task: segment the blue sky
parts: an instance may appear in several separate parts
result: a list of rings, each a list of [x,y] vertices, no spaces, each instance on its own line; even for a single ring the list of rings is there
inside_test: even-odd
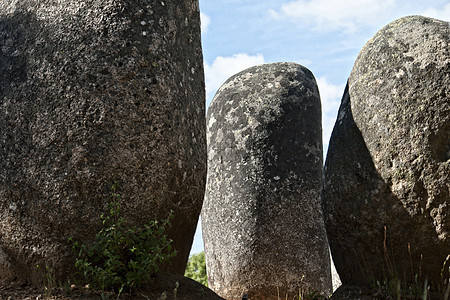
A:
[[[289,61],[299,63],[312,71],[318,84],[322,103],[323,141],[325,154],[346,82],[358,53],[367,41],[383,26],[401,17],[411,15],[422,15],[443,20],[450,21],[450,0],[404,1],[394,0],[224,0],[200,0],[202,27],[202,39],[208,107],[217,89],[231,76],[251,66],[266,63]],[[200,225],[198,226],[191,253],[197,253],[203,250]]]

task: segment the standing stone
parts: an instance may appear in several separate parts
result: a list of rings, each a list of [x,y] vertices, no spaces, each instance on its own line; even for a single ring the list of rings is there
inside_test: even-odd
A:
[[[321,109],[319,93],[314,77],[310,71],[300,65],[292,63],[275,63],[250,68],[232,77],[220,88],[209,107],[207,120],[208,158],[208,173],[206,197],[202,212],[202,224],[209,283],[213,290],[225,299],[240,299],[245,292],[252,299],[273,299],[277,297],[277,288],[283,300],[287,292],[292,297],[302,288],[330,292],[331,286],[330,261],[326,236],[320,204],[322,169]]]
[[[101,215],[110,199],[110,185],[117,181],[122,199],[122,211],[131,222],[138,225],[153,219],[165,218],[172,209],[175,218],[168,233],[178,253],[166,270],[183,274],[203,200],[206,177],[205,95],[200,34],[199,6],[197,0],[178,1],[168,0],[157,1],[73,0],[60,1],[44,0],[11,0],[0,2],[0,275],[2,281],[9,276],[37,282],[42,275],[36,264],[50,264],[60,277],[74,268],[68,237],[89,241],[99,228]]]
[[[371,282],[399,279],[404,283],[412,282],[417,274],[422,284],[426,276],[434,289],[442,281],[440,273],[450,249],[450,192],[450,100],[450,54],[449,50],[450,32],[449,23],[419,16],[401,18],[391,23],[379,31],[365,46],[359,54],[349,79],[332,136],[325,165],[323,199],[324,214],[332,255],[338,272],[343,284],[367,285]],[[443,276],[448,278],[448,268]]]

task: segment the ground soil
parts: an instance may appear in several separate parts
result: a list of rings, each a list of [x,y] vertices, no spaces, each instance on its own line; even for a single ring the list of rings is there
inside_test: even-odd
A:
[[[139,299],[148,300],[169,300],[173,299],[182,300],[223,300],[212,291],[206,287],[195,281],[179,275],[167,274],[157,274],[149,285],[140,290],[133,293],[127,293],[120,295],[119,299],[126,300]],[[40,287],[30,286],[24,283],[14,281],[0,284],[0,299],[5,300],[87,300],[102,299],[102,291],[94,291],[85,287],[70,286],[50,288],[44,286]],[[108,299],[117,299],[117,295],[110,293],[103,293],[103,298]],[[178,288],[176,288],[177,284],[178,281]]]

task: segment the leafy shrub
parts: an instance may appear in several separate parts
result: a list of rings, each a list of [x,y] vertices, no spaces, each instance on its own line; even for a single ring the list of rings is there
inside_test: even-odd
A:
[[[124,290],[135,289],[150,281],[152,275],[156,273],[159,265],[177,254],[171,247],[172,240],[168,239],[164,232],[171,225],[170,221],[173,217],[173,212],[170,213],[169,217],[161,222],[152,221],[142,227],[131,226],[120,214],[120,206],[118,202],[120,195],[116,193],[113,187],[113,200],[109,205],[109,215],[101,214],[102,228],[97,234],[93,245],[82,245],[73,241],[73,248],[78,254],[75,265],[85,280],[84,284],[89,284],[92,288],[106,290],[113,290],[120,293]]]
[[[191,255],[188,262],[185,272],[185,276],[190,278],[208,287],[207,275],[206,270],[206,266],[205,255],[204,251],[200,252],[201,253]]]

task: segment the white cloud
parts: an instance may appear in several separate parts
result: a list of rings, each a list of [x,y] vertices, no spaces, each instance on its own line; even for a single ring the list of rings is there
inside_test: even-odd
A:
[[[322,118],[323,134],[324,152],[327,151],[329,141],[336,119],[337,113],[339,108],[342,95],[344,91],[345,85],[336,85],[329,82],[326,77],[321,77],[316,80],[318,85],[321,99],[322,107]]]
[[[450,3],[444,6],[443,9],[438,9],[431,7],[427,8],[423,14],[425,16],[429,17],[446,21],[450,21]]]
[[[211,20],[209,16],[202,12],[200,12],[201,30],[202,34],[206,34],[206,33],[211,22]]]
[[[316,29],[326,31],[334,31],[343,30],[349,33],[359,31],[364,27],[377,25],[383,22],[386,17],[394,10],[396,0],[349,0],[345,1],[325,0],[297,0],[282,4],[278,12],[274,10],[268,11],[273,17],[279,19],[286,19],[306,25],[313,25]]]
[[[249,55],[245,53],[241,53],[228,57],[217,56],[214,61],[211,65],[205,62],[204,66],[205,70],[206,92],[207,98],[209,102],[212,96],[218,89],[228,78],[237,73],[245,69],[255,65],[259,65],[264,63],[264,59],[263,55],[259,54],[255,55]]]

